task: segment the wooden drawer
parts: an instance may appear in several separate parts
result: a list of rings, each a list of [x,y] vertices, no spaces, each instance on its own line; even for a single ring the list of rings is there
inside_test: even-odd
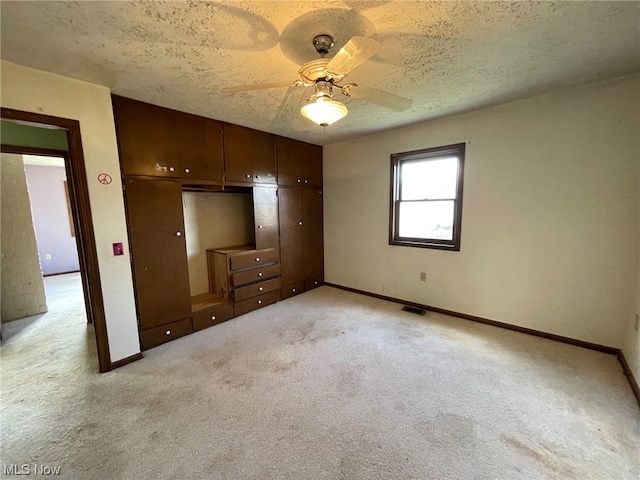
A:
[[[278,289],[258,296],[237,302],[234,305],[235,316],[239,316],[274,303],[281,299],[281,291]]]
[[[267,279],[280,276],[281,272],[281,264],[277,264],[265,267],[253,269],[235,273],[232,274],[233,282],[233,286],[236,288],[243,285]]]
[[[141,337],[142,349],[146,350],[175,339],[184,336],[193,332],[192,322],[191,317],[151,329],[141,331]]]
[[[307,291],[320,286],[323,284],[323,276],[321,275],[314,275],[316,276],[307,277],[305,280],[305,290]]]
[[[281,288],[281,278],[275,278],[270,280],[249,285],[239,288],[234,289],[234,299],[236,302],[259,295],[265,293],[273,291]]]
[[[223,322],[233,318],[233,308],[231,304],[227,303],[198,312],[193,315],[193,326],[195,331],[203,329]]]
[[[304,281],[300,281],[302,282],[298,282],[284,286],[282,288],[282,300],[286,299],[304,292],[305,288]]]
[[[279,262],[279,256],[276,248],[268,248],[270,249],[259,250],[255,250],[244,252],[240,252],[230,257],[230,270],[235,271],[251,268],[255,268],[264,265]]]

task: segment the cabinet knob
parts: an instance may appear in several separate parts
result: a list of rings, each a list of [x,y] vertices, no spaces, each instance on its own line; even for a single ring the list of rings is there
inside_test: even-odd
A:
[[[258,228],[261,229],[264,227],[262,225],[258,225]]]
[[[182,235],[180,231],[177,231],[175,235],[179,237]]]
[[[260,261],[260,259],[261,258],[257,257],[256,256],[255,261]]]
[[[298,225],[303,225],[303,223],[301,220],[299,223],[298,221]]]
[[[169,170],[170,172],[174,172],[175,168],[171,166],[170,165]]]
[[[259,287],[259,291],[263,291],[263,287]]]
[[[262,304],[262,300],[258,300],[257,303],[258,304]]]
[[[295,287],[294,289],[293,287],[292,292],[295,293],[296,291]]]
[[[256,179],[259,179],[261,177],[258,175],[256,175]]]
[[[251,175],[250,174],[246,174],[245,177],[247,178],[251,178]]]
[[[170,335],[171,333],[170,329],[169,331],[168,329],[165,333],[165,335]]]
[[[299,179],[298,178],[297,183],[301,183],[301,179]]]
[[[305,178],[304,183],[307,184],[308,182],[307,178],[306,180]]]
[[[262,271],[261,273],[260,271],[258,274],[258,277],[262,277],[263,275]]]
[[[214,315],[212,316],[211,317],[212,322],[213,321],[216,320],[216,316]]]
[[[315,280],[314,285],[318,285],[318,282],[316,281]]]
[[[189,172],[190,174],[190,170],[189,168],[185,168],[184,171],[184,172],[188,174]]]

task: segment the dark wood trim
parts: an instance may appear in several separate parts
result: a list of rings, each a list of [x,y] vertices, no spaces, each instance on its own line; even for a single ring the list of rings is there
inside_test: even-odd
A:
[[[450,145],[394,154],[391,155],[390,188],[389,245],[436,249],[454,251],[460,251],[463,201],[465,154],[466,145],[464,142]],[[454,214],[452,240],[446,240],[415,238],[407,238],[399,237],[399,206],[402,187],[402,183],[399,171],[401,163],[416,162],[438,158],[455,153],[458,159],[457,184],[456,198],[454,200]]]
[[[49,127],[54,126],[67,131],[69,151],[64,154],[71,204],[77,236],[77,244],[87,317],[88,321],[94,324],[100,373],[111,370],[112,366],[110,357],[102,292],[97,255],[97,250],[90,207],[88,187],[85,163],[81,137],[80,122],[76,120],[10,109],[2,107],[0,115],[2,119],[43,127]],[[32,147],[22,147],[21,151],[12,153],[34,153],[38,150],[42,156],[46,149],[36,149]]]
[[[78,120],[68,119],[42,114],[11,109],[3,107],[1,109],[1,118],[5,120],[13,120],[19,123],[39,127],[46,127],[50,128],[54,126],[60,129],[68,130],[78,123]]]
[[[69,156],[69,152],[66,150],[62,150],[43,148],[38,147],[20,146],[4,144],[0,144],[0,148],[3,153],[24,154],[31,155],[48,156],[65,157]]]
[[[617,355],[618,359],[627,378],[631,386],[633,392],[639,405],[640,405],[640,388],[634,375],[627,362],[622,350],[618,350]]]
[[[80,272],[80,270],[72,270],[74,271],[56,272],[58,273],[47,274],[43,274],[43,277],[50,277],[62,275],[66,275],[67,274]]]
[[[328,282],[325,281],[323,285],[332,287],[350,292],[368,296],[371,297],[403,305],[407,305],[416,308],[423,309],[427,309],[426,305],[421,304],[409,301],[407,301],[383,295],[365,291],[341,285]]]
[[[463,313],[417,303],[364,291],[327,282],[325,282],[325,285],[360,294],[418,308],[422,308],[431,311],[468,320],[531,335],[573,345],[610,354],[617,355],[619,351],[617,348],[601,345],[558,335],[524,327]]]
[[[142,353],[138,353],[133,355],[117,361],[113,362],[112,361],[111,367],[112,369],[116,369],[128,364],[134,362],[143,358],[143,354]]]
[[[607,346],[571,338],[551,333],[541,331],[525,327],[510,324],[498,321],[463,313],[453,311],[436,307],[426,307],[429,311],[457,317],[493,326],[510,330],[535,336],[564,343],[613,355],[617,354],[618,350],[617,348]]]

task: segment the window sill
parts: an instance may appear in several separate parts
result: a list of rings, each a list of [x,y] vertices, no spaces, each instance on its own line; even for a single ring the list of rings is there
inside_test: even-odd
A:
[[[431,242],[427,240],[421,241],[399,240],[393,240],[393,239],[389,241],[389,245],[396,246],[412,247],[433,249],[453,251],[460,251],[460,245],[440,243]]]

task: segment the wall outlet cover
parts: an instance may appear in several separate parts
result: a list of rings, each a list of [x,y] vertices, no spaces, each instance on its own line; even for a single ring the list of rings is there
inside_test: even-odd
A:
[[[420,272],[420,281],[426,281],[426,272]]]

